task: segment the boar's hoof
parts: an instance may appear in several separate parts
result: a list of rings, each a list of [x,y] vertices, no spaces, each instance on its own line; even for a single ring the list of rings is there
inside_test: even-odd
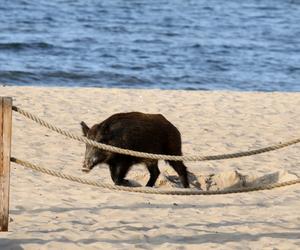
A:
[[[115,184],[121,186],[129,186],[127,187],[132,186],[131,182],[129,180],[125,179],[122,180],[116,181]]]

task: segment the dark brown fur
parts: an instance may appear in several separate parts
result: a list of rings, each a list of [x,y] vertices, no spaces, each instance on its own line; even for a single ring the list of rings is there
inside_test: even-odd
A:
[[[177,128],[171,123],[161,114],[146,114],[138,112],[124,113],[114,114],[102,122],[89,128],[83,121],[81,123],[83,134],[90,139],[106,144],[122,148],[138,151],[157,154],[178,155],[182,155],[181,146],[181,135]],[[152,160],[112,153],[87,145],[85,155],[84,166],[83,170],[87,172],[91,170],[96,165],[100,163],[108,163],[112,179],[116,185],[123,185],[127,182],[124,179],[131,166],[138,163],[144,163],[148,169],[150,176],[147,186],[153,187],[160,173],[157,160]],[[189,186],[186,166],[181,161],[167,161],[179,175],[182,185],[187,188]]]

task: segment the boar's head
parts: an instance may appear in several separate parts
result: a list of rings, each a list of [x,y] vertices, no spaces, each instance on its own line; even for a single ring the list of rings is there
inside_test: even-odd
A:
[[[84,172],[88,172],[92,170],[97,164],[105,162],[105,161],[108,157],[110,155],[109,152],[107,152],[96,147],[88,145],[86,145],[85,155],[84,160],[82,171]],[[82,129],[83,135],[89,139],[92,140],[99,142],[102,142],[103,135],[102,134],[101,128],[101,124],[97,124],[89,128],[86,123],[82,121],[80,124]]]

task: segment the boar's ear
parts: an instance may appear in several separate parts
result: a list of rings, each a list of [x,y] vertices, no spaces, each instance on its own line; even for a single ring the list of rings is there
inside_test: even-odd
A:
[[[83,120],[80,124],[82,129],[83,135],[86,136],[87,136],[88,133],[90,129],[84,121]]]

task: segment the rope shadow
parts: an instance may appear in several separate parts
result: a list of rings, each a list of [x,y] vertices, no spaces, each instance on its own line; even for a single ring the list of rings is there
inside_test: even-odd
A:
[[[92,238],[87,238],[76,240],[72,240],[65,237],[59,237],[57,238],[52,235],[51,239],[47,240],[37,238],[25,239],[1,239],[0,245],[1,249],[7,249],[22,250],[21,244],[24,248],[28,244],[46,245],[51,242],[81,244],[89,244],[98,243],[96,244],[107,243],[116,246],[119,244],[128,244],[133,246],[149,244],[151,247],[159,246],[166,243],[171,244],[183,244],[187,247],[189,244],[198,245],[209,243],[210,244],[218,244],[223,247],[225,243],[234,242],[256,242],[263,238],[269,238],[272,244],[272,239],[283,240],[299,240],[299,236],[300,232],[284,232],[286,231],[271,233],[254,233],[256,234],[234,232],[230,233],[222,232],[210,232],[206,230],[197,230],[193,236],[183,236],[176,234],[162,234],[158,236],[152,236],[142,235],[139,237],[134,236],[120,239],[100,238],[96,237]],[[138,228],[134,231],[138,233]],[[207,232],[202,235],[201,232]],[[295,244],[299,246],[299,243]]]

